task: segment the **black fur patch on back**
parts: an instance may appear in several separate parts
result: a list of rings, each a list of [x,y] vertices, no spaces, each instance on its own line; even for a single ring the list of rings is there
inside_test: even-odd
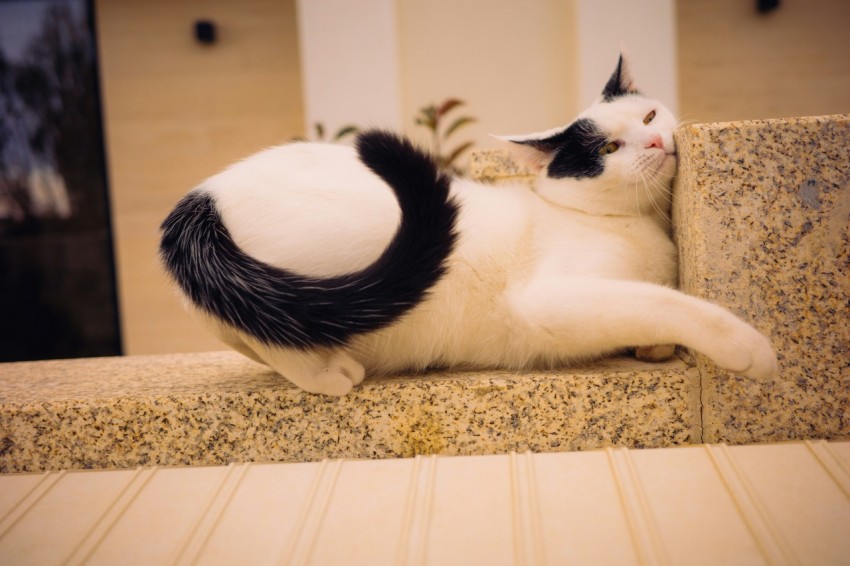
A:
[[[361,161],[387,183],[395,193],[401,210],[400,226],[386,250],[373,264],[358,272],[331,278],[304,277],[257,261],[236,246],[223,223],[211,195],[197,189],[183,198],[162,224],[160,254],[166,269],[181,289],[197,307],[265,344],[303,348],[342,345],[355,335],[380,329],[394,322],[426,298],[429,291],[445,273],[447,260],[456,242],[455,222],[459,207],[449,197],[450,178],[440,173],[434,161],[407,141],[387,132],[371,131],[358,136],[357,148]]]

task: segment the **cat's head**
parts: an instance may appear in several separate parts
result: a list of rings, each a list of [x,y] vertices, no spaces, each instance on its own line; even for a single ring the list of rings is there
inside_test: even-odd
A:
[[[537,188],[539,194],[553,203],[595,214],[667,214],[670,206],[670,189],[676,166],[673,132],[677,124],[675,117],[663,104],[640,93],[635,86],[626,58],[621,54],[617,66],[596,102],[583,112],[568,126],[530,135],[502,137],[515,145],[514,153],[533,170],[540,172]]]

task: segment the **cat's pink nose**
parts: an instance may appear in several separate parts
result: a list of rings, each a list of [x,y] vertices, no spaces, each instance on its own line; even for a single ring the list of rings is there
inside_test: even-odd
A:
[[[653,148],[664,149],[664,144],[660,134],[656,134],[649,138],[646,144],[646,148]]]

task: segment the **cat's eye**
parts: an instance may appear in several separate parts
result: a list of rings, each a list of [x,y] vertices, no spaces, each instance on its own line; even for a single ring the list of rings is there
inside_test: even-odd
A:
[[[612,141],[606,144],[600,148],[599,153],[604,156],[613,153],[619,149],[620,145],[618,142]]]
[[[654,110],[647,114],[643,121],[644,124],[647,125],[656,117],[656,111]]]

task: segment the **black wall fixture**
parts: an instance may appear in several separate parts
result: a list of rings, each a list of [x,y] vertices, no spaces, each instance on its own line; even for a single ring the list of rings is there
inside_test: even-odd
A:
[[[775,10],[780,6],[780,0],[757,0],[757,11],[762,14],[766,14]]]
[[[217,29],[216,25],[213,21],[201,19],[196,21],[194,24],[194,29],[195,39],[200,43],[206,45],[211,45],[215,43],[217,38]]]

